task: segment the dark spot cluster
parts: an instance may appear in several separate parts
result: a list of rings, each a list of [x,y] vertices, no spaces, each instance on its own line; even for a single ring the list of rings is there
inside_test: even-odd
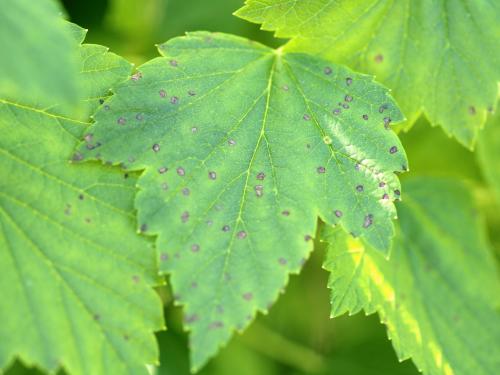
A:
[[[251,301],[253,298],[253,293],[249,292],[242,294],[243,299],[247,301]]]
[[[363,224],[363,228],[367,228],[371,226],[373,223],[373,215],[371,214],[369,214],[365,216]]]
[[[215,321],[211,323],[210,322],[209,329],[212,330],[219,329],[223,328],[224,325],[222,321]]]
[[[395,196],[399,198],[401,194],[400,190],[397,189],[395,190],[394,191]]]
[[[263,185],[256,185],[254,188],[256,196],[259,198],[263,196],[264,192],[263,189],[264,189]]]
[[[141,72],[137,72],[131,76],[131,80],[133,81],[137,81],[141,79],[142,78],[142,74]]]
[[[384,111],[388,109],[388,104],[384,104],[380,106],[379,109],[379,113],[383,113]]]
[[[199,320],[199,316],[197,314],[194,314],[190,315],[185,315],[184,320],[185,323],[190,324],[188,323],[193,323]]]

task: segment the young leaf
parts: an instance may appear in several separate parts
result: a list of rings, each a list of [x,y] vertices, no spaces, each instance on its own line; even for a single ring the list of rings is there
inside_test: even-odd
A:
[[[2,54],[0,61],[0,97],[16,100],[33,101],[40,105],[49,105],[54,103],[46,100],[47,96],[54,98],[59,102],[69,102],[74,104],[78,97],[79,82],[77,74],[78,70],[78,55],[69,29],[60,16],[60,8],[54,0],[3,0],[0,15],[0,50]]]
[[[321,55],[339,63],[344,63],[358,70],[376,75],[377,79],[395,91],[394,95],[409,121],[409,128],[423,111],[433,125],[441,125],[447,133],[469,147],[473,146],[479,130],[486,120],[487,112],[494,109],[498,92],[497,83],[500,79],[500,50],[497,43],[500,38],[500,1],[460,1],[444,2],[440,0],[382,0],[339,1],[321,0],[316,1],[258,0],[247,0],[245,6],[235,14],[252,22],[261,23],[264,30],[275,30],[278,37],[293,37],[286,50],[309,52]]]
[[[500,111],[498,111],[488,120],[485,130],[480,134],[478,145],[478,160],[485,178],[491,186],[496,195],[497,201],[500,204]]]
[[[331,223],[339,223],[348,231],[361,236],[382,251],[388,250],[393,230],[394,200],[400,193],[399,182],[393,172],[406,169],[407,160],[399,140],[389,128],[390,121],[401,121],[401,115],[386,90],[368,77],[304,54],[284,54],[248,40],[228,35],[199,32],[171,40],[158,48],[163,56],[144,64],[130,81],[116,87],[115,93],[95,115],[92,144],[101,146],[89,150],[87,144],[81,144],[80,152],[87,158],[99,158],[119,163],[132,170],[145,170],[139,181],[139,192],[136,201],[141,229],[156,236],[161,272],[169,272],[177,300],[185,305],[185,323],[191,334],[192,364],[196,370],[229,339],[234,329],[241,330],[250,323],[257,310],[266,310],[286,284],[289,273],[298,271],[311,249],[318,216]]]
[[[134,233],[134,220],[132,201],[135,191],[135,176],[124,179],[123,173],[96,165],[75,166],[69,163],[75,144],[84,135],[89,140],[92,136],[86,133],[90,113],[108,93],[109,87],[129,76],[131,65],[123,59],[110,53],[103,46],[81,45],[81,73],[87,85],[82,88],[84,113],[79,116],[53,101],[51,109],[0,98],[0,275],[0,292],[3,302],[0,311],[0,367],[4,368],[17,356],[24,362],[51,371],[61,366],[71,374],[147,374],[145,364],[157,361],[157,349],[152,331],[162,327],[161,305],[151,286],[158,281],[155,275],[155,256],[150,243]]]
[[[389,335],[400,359],[412,358],[420,370],[427,374],[450,374],[459,375],[495,373],[500,365],[500,316],[498,310],[500,303],[500,285],[496,268],[490,253],[482,220],[478,216],[467,187],[452,180],[421,178],[405,184],[405,200],[398,207],[400,226],[389,261],[361,241],[350,238],[342,232],[326,227],[322,237],[330,243],[325,267],[331,274],[329,285],[331,289],[332,317],[348,312],[353,314],[363,309],[367,313],[378,312],[382,321],[387,325]]]

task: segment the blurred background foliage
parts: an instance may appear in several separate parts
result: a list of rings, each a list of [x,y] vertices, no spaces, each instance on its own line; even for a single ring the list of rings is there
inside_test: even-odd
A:
[[[299,375],[304,374],[353,375],[410,375],[419,373],[410,360],[399,363],[383,326],[376,315],[366,317],[361,314],[351,317],[344,316],[333,320],[329,318],[330,309],[327,286],[327,273],[321,267],[324,256],[323,246],[319,243],[300,276],[292,276],[285,292],[267,315],[261,315],[243,335],[236,335],[227,347],[201,371],[199,375]],[[63,0],[69,20],[89,29],[86,42],[102,44],[138,65],[158,55],[155,45],[173,37],[182,35],[187,31],[205,30],[231,33],[250,38],[271,46],[278,46],[284,43],[256,26],[235,17],[231,14],[242,5],[243,0]],[[425,118],[421,118],[409,133],[401,134],[410,162],[410,172],[402,175],[403,179],[414,175],[446,176],[465,180],[474,191],[477,201],[485,215],[497,258],[500,259],[500,207],[494,194],[484,181],[477,161],[478,155],[466,149],[445,135],[440,128],[431,127]],[[189,375],[187,332],[182,331],[182,310],[173,305],[168,286],[159,290],[164,302],[168,331],[157,333],[160,350],[160,367],[151,367],[152,374],[165,375]],[[42,374],[35,369],[30,369],[19,363],[14,363],[6,373],[10,375]],[[490,122],[499,120],[497,115]]]

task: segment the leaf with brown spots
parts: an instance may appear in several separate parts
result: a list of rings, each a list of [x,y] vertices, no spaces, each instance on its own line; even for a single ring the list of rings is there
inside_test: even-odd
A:
[[[100,147],[89,149],[86,141],[78,149],[85,158],[109,160],[130,170],[143,170],[136,200],[140,225],[147,225],[147,234],[156,235],[161,272],[171,274],[171,283],[179,303],[185,304],[186,326],[191,332],[192,367],[196,370],[230,338],[234,330],[244,330],[258,310],[265,311],[286,284],[289,273],[297,273],[311,250],[318,217],[332,224],[340,224],[346,231],[362,237],[387,255],[393,233],[394,200],[399,197],[400,185],[395,173],[406,169],[407,162],[404,150],[389,124],[402,120],[402,116],[385,89],[368,77],[305,54],[284,53],[238,37],[200,32],[173,39],[159,47],[162,56],[139,67],[138,80],[131,79],[115,88],[115,93],[95,115],[96,122],[91,130]]]
[[[151,286],[158,282],[154,252],[150,242],[135,233],[133,207],[136,177],[133,173],[124,178],[123,172],[95,164],[71,165],[70,158],[80,159],[80,155],[73,155],[75,144],[84,137],[94,148],[93,135],[87,131],[91,114],[108,94],[109,87],[129,76],[131,68],[129,63],[98,45],[78,45],[83,36],[81,29],[74,27],[75,34],[81,37],[73,48],[81,55],[79,68],[84,84],[80,89],[83,99],[78,111],[64,106],[47,91],[44,103],[51,102],[50,108],[25,102],[23,98],[0,98],[0,292],[2,303],[0,310],[0,368],[5,368],[17,357],[26,364],[52,372],[61,367],[70,375],[129,374],[147,374],[146,364],[157,361],[158,354],[153,332],[163,326],[160,300]]]
[[[468,147],[473,147],[479,132],[486,120],[487,114],[495,109],[500,78],[500,26],[500,1],[476,0],[449,1],[443,0],[294,0],[246,0],[246,5],[235,14],[242,18],[262,25],[262,29],[276,31],[277,36],[291,39],[284,50],[312,53],[349,66],[359,71],[375,75],[378,80],[394,91],[394,96],[408,120],[404,128],[409,129],[423,112],[433,125],[441,125],[446,132]]]

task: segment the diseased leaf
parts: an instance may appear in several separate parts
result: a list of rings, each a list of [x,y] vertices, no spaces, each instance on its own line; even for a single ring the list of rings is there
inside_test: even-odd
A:
[[[169,272],[177,301],[185,305],[185,325],[191,332],[192,367],[196,370],[227,341],[234,330],[244,330],[258,310],[267,310],[286,284],[289,273],[298,271],[311,249],[318,216],[331,223],[339,223],[348,231],[362,236],[380,250],[387,251],[393,231],[392,217],[395,213],[392,201],[400,195],[399,182],[393,172],[406,169],[406,157],[398,138],[389,128],[390,121],[401,121],[401,115],[386,90],[367,77],[304,54],[284,54],[248,40],[228,35],[200,32],[173,39],[159,47],[162,56],[144,64],[130,81],[116,87],[115,93],[96,114],[92,140],[81,145],[80,152],[87,158],[97,158],[122,164],[130,170],[142,170],[136,202],[141,230],[157,237],[161,272]]]
[[[498,91],[497,84],[500,79],[500,49],[497,44],[500,39],[500,2],[481,0],[450,1],[438,0],[362,0],[358,1],[342,0],[335,1],[327,0],[247,0],[245,6],[235,14],[252,22],[261,23],[264,30],[275,30],[278,37],[293,37],[286,50],[308,52],[329,58],[338,63],[344,63],[357,70],[376,75],[377,79],[393,90],[395,98],[408,119],[408,129],[423,111],[433,125],[441,125],[446,132],[468,147],[473,146],[479,130],[486,120],[487,113],[495,108]]]
[[[76,115],[54,101],[50,109],[27,105],[20,98],[17,102],[0,98],[0,287],[2,306],[0,310],[0,368],[4,368],[17,357],[30,366],[34,365],[51,371],[61,366],[71,374],[147,374],[145,364],[157,361],[157,350],[153,332],[162,326],[161,303],[150,285],[157,282],[154,252],[150,243],[134,233],[133,200],[136,178],[133,174],[126,178],[118,171],[97,165],[74,166],[69,163],[75,144],[83,135],[90,140],[92,134],[86,134],[90,114],[107,94],[110,86],[128,77],[131,67],[128,62],[97,45],[82,45],[81,50],[81,73],[87,85],[82,89],[85,113]]]
[[[67,102],[75,104],[77,99],[79,86],[78,74],[78,50],[75,48],[70,30],[60,16],[60,8],[54,0],[3,0],[1,4],[2,10],[0,14],[0,51],[2,52],[0,60],[0,97],[12,100],[21,100],[33,102],[40,106],[54,104],[49,99],[55,99],[59,102]]]
[[[497,202],[500,203],[500,112],[498,111],[488,120],[485,130],[480,134],[478,145],[478,158],[481,169],[484,176],[496,194]]]
[[[495,374],[500,365],[500,316],[498,308],[500,304],[500,285],[496,268],[489,249],[482,219],[478,215],[466,186],[452,180],[418,178],[403,185],[405,193],[404,200],[398,207],[400,226],[394,242],[390,260],[385,259],[377,252],[359,240],[350,238],[340,231],[325,227],[322,236],[329,244],[327,259],[324,266],[331,274],[329,285],[331,289],[332,317],[348,312],[353,314],[363,310],[368,313],[378,312],[382,321],[387,325],[389,335],[400,359],[412,358],[420,370],[427,374],[452,374],[456,375],[481,374]]]

